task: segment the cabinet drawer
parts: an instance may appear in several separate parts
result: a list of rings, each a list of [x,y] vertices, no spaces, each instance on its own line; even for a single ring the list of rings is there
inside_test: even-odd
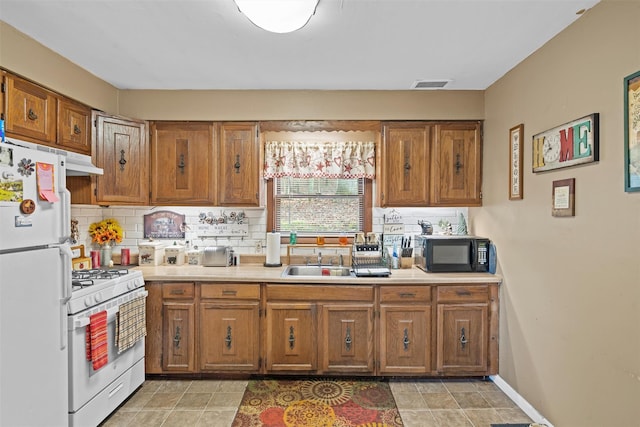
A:
[[[162,289],[162,293],[163,299],[194,299],[194,283],[164,283]]]
[[[380,286],[380,303],[395,302],[415,302],[413,301],[427,302],[431,300],[431,286]]]
[[[300,285],[267,285],[266,290],[268,300],[312,301],[369,301],[373,301],[373,287],[369,286],[350,286],[346,285],[326,286]]]
[[[258,300],[260,297],[260,284],[201,284],[201,298],[235,299],[251,299]]]
[[[447,302],[487,302],[489,299],[489,287],[485,285],[476,286],[470,285],[464,285],[460,286],[439,286],[437,292],[437,297],[438,303]]]

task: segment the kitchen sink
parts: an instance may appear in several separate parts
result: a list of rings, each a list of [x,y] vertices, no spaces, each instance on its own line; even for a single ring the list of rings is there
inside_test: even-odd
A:
[[[283,277],[296,276],[312,276],[310,277],[319,276],[352,276],[351,268],[347,266],[342,267],[338,266],[322,265],[324,266],[312,265],[291,265],[286,268],[282,274]]]

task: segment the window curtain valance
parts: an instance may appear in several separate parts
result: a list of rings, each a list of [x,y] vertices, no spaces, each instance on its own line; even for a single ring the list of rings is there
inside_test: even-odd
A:
[[[265,146],[264,179],[277,178],[286,176],[298,178],[366,178],[373,179],[375,175],[375,143],[371,141],[325,142],[279,141],[266,141]]]

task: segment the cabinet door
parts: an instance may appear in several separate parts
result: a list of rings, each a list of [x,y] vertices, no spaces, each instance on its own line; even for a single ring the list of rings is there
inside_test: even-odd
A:
[[[221,127],[219,189],[219,205],[260,206],[260,173],[262,169],[260,159],[259,145],[257,139],[257,127],[255,123],[223,123]]]
[[[65,149],[85,154],[91,154],[91,140],[90,136],[91,130],[91,109],[85,106],[66,99],[58,99],[57,110],[58,123],[57,130],[57,144]]]
[[[104,175],[95,177],[96,187],[95,196],[98,204],[130,204],[149,205],[149,179],[148,156],[147,127],[146,122],[114,117],[96,113],[94,119],[96,124],[95,131],[96,151],[93,155],[96,165],[104,169]]]
[[[253,372],[259,370],[259,301],[253,302],[208,302],[200,304],[200,318],[199,322],[200,340],[200,366],[202,370],[217,371],[240,371]]]
[[[422,374],[431,372],[431,305],[381,305],[380,324],[380,374]]]
[[[437,369],[439,373],[468,373],[484,374],[487,370],[488,320],[488,304],[438,304],[437,339]]]
[[[157,374],[162,373],[163,334],[163,311],[162,288],[162,283],[151,283],[147,282],[145,286],[148,293],[146,300],[146,324],[147,334],[145,338],[145,373],[152,374]]]
[[[444,124],[436,126],[433,154],[432,177],[432,187],[433,204],[443,206],[481,206],[481,126],[479,122],[470,123],[462,123]]]
[[[354,305],[334,304],[322,305],[322,371],[327,372],[373,372],[374,368],[373,347],[374,343],[373,334],[374,329],[373,322],[373,304]]]
[[[177,371],[190,372],[194,371],[195,366],[194,335],[195,317],[194,302],[165,302],[163,304],[163,371]]]
[[[4,86],[5,94],[5,130],[8,136],[25,137],[47,145],[54,145],[56,136],[56,98],[53,93],[37,85],[6,73]]]
[[[151,204],[215,204],[213,193],[214,184],[213,179],[216,168],[214,161],[214,131],[212,123],[166,122],[168,123],[152,123],[151,128],[151,181],[152,185]]]
[[[315,371],[317,367],[317,334],[316,305],[311,303],[267,303],[267,309],[266,318],[267,322],[266,341],[266,365],[268,371]]]
[[[407,123],[409,124],[390,124],[384,126],[383,153],[383,163],[380,183],[382,190],[380,197],[382,206],[427,206],[429,201],[429,180],[430,126],[426,125]]]

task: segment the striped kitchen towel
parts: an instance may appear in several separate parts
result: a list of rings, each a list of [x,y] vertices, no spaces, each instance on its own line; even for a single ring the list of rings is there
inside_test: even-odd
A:
[[[146,296],[141,296],[120,305],[117,317],[116,326],[116,343],[119,354],[131,347],[142,338],[146,336]]]
[[[93,369],[96,371],[108,363],[107,312],[102,310],[101,312],[91,315],[89,324],[86,328],[86,351],[87,359],[92,362]]]

